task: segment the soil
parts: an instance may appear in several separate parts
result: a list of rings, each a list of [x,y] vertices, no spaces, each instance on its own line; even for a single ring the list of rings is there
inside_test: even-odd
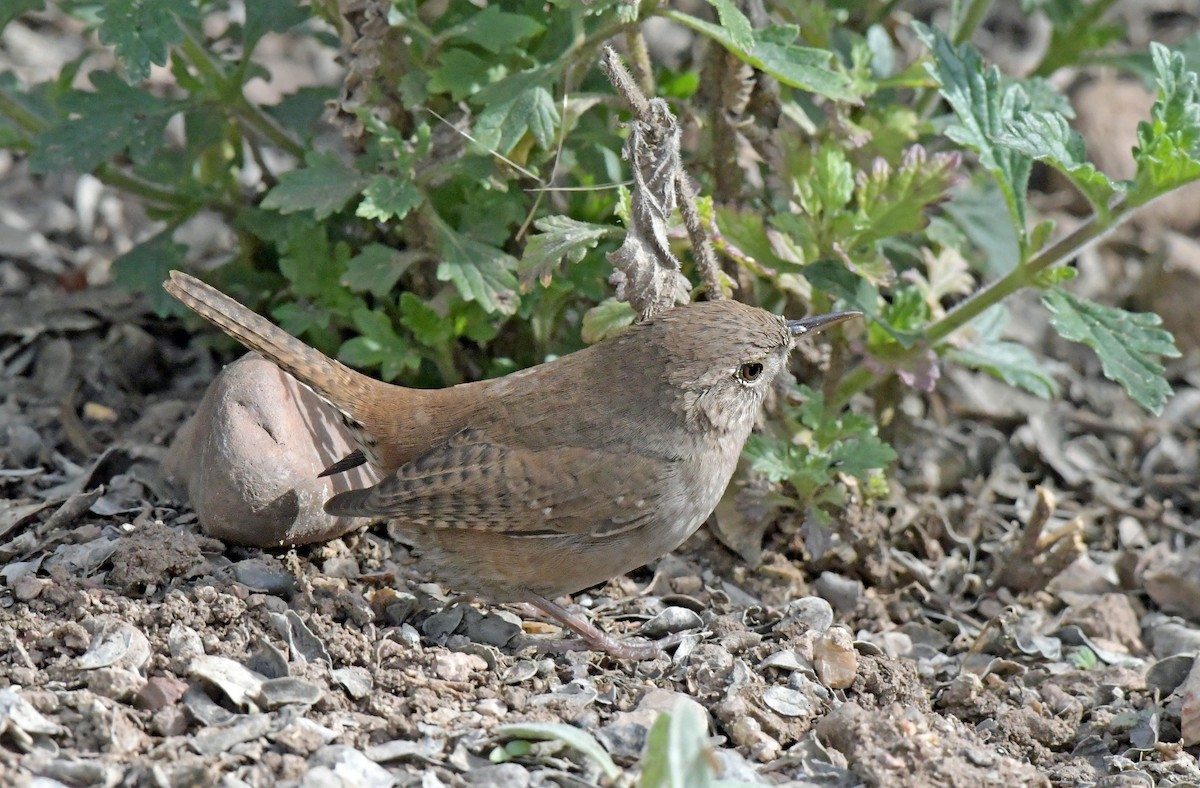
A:
[[[904,394],[885,436],[901,453],[884,507],[863,511],[851,505],[833,530],[784,513],[766,529],[760,561],[752,565],[704,528],[675,554],[571,600],[610,633],[637,635],[647,621],[703,622],[677,648],[645,663],[624,662],[589,652],[542,653],[539,644],[560,634],[527,611],[457,600],[416,573],[414,557],[380,525],[325,544],[277,551],[230,547],[201,533],[195,516],[160,474],[157,461],[223,361],[119,288],[88,281],[147,224],[137,206],[102,188],[97,213],[81,217],[78,179],[30,177],[23,161],[0,152],[0,216],[16,217],[0,235],[0,785],[611,785],[594,760],[556,741],[504,750],[507,723],[564,723],[591,733],[624,771],[614,784],[633,785],[655,714],[692,699],[709,722],[708,758],[730,779],[792,785],[1180,785],[1200,783],[1196,653],[1200,650],[1199,462],[1200,382],[1189,332],[1197,293],[1194,207],[1163,219],[1149,213],[1083,255],[1079,285],[1085,297],[1159,310],[1178,331],[1184,356],[1167,371],[1176,393],[1159,418],[1142,412],[1105,378],[1090,351],[1057,340],[1033,302],[1014,302],[1016,338],[1050,361],[1064,396],[1046,403],[976,374],[950,370],[933,395]],[[1038,206],[1066,226],[1074,221],[1058,188],[1048,183]],[[1087,101],[1116,108],[1128,104],[1099,93]]]

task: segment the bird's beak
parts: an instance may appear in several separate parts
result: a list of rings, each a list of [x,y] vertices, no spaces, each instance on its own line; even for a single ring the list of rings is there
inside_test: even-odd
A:
[[[786,320],[787,327],[792,336],[797,338],[816,333],[833,326],[854,318],[861,317],[863,313],[856,311],[845,311],[813,316],[797,320]]]

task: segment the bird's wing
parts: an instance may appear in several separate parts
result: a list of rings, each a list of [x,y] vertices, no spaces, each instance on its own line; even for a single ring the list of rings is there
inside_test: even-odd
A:
[[[341,493],[325,504],[328,513],[344,516],[389,517],[427,529],[475,529],[531,538],[570,535],[613,536],[638,527],[655,515],[659,501],[650,491],[663,489],[671,464],[661,459],[580,447],[533,449],[493,443],[483,431],[467,428],[397,470],[374,487]]]

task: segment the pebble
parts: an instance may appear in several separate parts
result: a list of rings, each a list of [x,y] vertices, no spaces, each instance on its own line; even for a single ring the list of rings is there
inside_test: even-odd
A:
[[[487,664],[482,658],[472,654],[466,654],[459,652],[449,652],[436,655],[434,665],[434,673],[443,680],[459,682],[467,680],[474,671],[486,670]]]
[[[703,621],[695,611],[679,606],[669,606],[642,625],[640,629],[641,634],[649,638],[658,638],[686,630],[699,628],[703,627]]]
[[[815,640],[813,644],[813,664],[819,679],[827,687],[834,689],[845,689],[852,685],[857,675],[858,657],[850,633],[840,626],[830,629]]]

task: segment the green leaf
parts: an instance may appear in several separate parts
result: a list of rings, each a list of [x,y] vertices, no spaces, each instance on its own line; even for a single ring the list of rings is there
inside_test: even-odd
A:
[[[732,0],[707,0],[716,9],[720,25],[728,32],[731,43],[738,49],[743,50],[753,49],[754,43],[754,31],[749,20]]]
[[[620,231],[613,227],[578,221],[565,216],[544,217],[534,222],[534,226],[543,232],[529,237],[517,269],[518,276],[522,284],[526,286],[539,279],[543,285],[548,285],[553,270],[561,265],[580,262],[589,250],[594,248],[603,238],[620,236]]]
[[[386,296],[391,293],[400,278],[419,257],[417,253],[410,251],[399,251],[381,244],[369,244],[357,255],[348,261],[346,273],[341,276],[340,283],[356,292],[369,292],[378,297]]]
[[[379,367],[383,378],[387,380],[393,380],[405,371],[416,370],[420,364],[420,356],[410,344],[397,334],[388,316],[380,311],[359,307],[353,311],[351,318],[362,336],[346,341],[338,351],[338,359],[355,367]]]
[[[1020,240],[1011,221],[996,221],[996,206],[1003,198],[998,185],[993,179],[981,178],[963,187],[955,188],[950,192],[950,199],[940,207],[983,253],[976,265],[989,277],[1003,276],[1015,268],[1020,258]]]
[[[609,298],[588,310],[584,315],[582,322],[582,340],[589,344],[594,344],[614,335],[633,323],[636,316],[632,307],[627,302]]]
[[[143,293],[158,316],[186,313],[186,309],[163,289],[162,285],[172,269],[183,269],[187,248],[171,240],[172,231],[168,229],[161,232],[117,258],[111,263],[114,281],[130,290]]]
[[[478,302],[488,313],[514,314],[519,306],[517,290],[518,282],[513,272],[517,261],[511,256],[496,248],[473,240],[442,225],[439,229],[440,248],[443,260],[438,266],[437,277],[440,281],[452,281],[465,300]]]
[[[609,780],[614,780],[620,775],[620,771],[608,754],[596,739],[586,731],[564,723],[541,723],[529,722],[499,726],[496,730],[496,736],[538,740],[552,740],[559,741],[578,751],[595,762]]]
[[[0,32],[13,20],[25,13],[31,11],[40,11],[44,9],[45,5],[44,0],[8,0],[0,9]]]
[[[990,341],[952,350],[946,354],[949,359],[963,366],[985,372],[1012,386],[1018,387],[1043,399],[1050,399],[1058,394],[1058,385],[1051,375],[1044,369],[1034,354],[1024,345],[1009,341]]]
[[[819,149],[814,162],[810,179],[797,183],[797,194],[806,213],[812,216],[823,214],[833,214],[846,206],[853,195],[854,189],[853,169],[847,159],[845,152],[839,147],[827,145]]]
[[[162,66],[167,63],[168,47],[183,40],[181,25],[195,25],[200,19],[193,3],[174,0],[110,0],[99,5],[97,12],[101,20],[98,32],[101,43],[112,46],[117,57],[122,63],[130,82],[141,81],[149,76],[151,63]]]
[[[401,294],[400,300],[401,324],[410,330],[417,341],[427,346],[436,348],[444,346],[454,337],[448,319],[444,318],[435,310],[413,293],[406,292]]]
[[[1200,90],[1196,73],[1187,70],[1184,56],[1156,43],[1150,45],[1157,76],[1157,99],[1151,111],[1151,121],[1140,123],[1137,131],[1138,145],[1133,149],[1137,170],[1130,192],[1130,204],[1141,205],[1168,191],[1200,178]]]
[[[278,184],[267,193],[262,202],[262,206],[285,214],[302,211],[312,211],[316,219],[322,220],[342,209],[350,199],[359,194],[367,182],[363,176],[345,163],[335,154],[310,151],[305,158],[305,167],[287,172],[280,176]]]
[[[466,49],[452,48],[440,54],[438,66],[430,71],[428,90],[432,93],[448,92],[453,100],[458,101],[473,95],[488,83],[490,74],[489,63]]]
[[[795,273],[802,270],[802,258],[781,242],[781,235],[776,229],[769,229],[765,226],[763,212],[720,205],[716,207],[717,239],[725,244],[725,252],[738,261],[767,267],[778,273]]]
[[[744,447],[744,454],[750,461],[752,470],[764,476],[773,483],[778,483],[789,479],[796,471],[800,461],[798,455],[799,447],[790,445],[769,436],[755,433],[750,435]]]
[[[1033,159],[1017,150],[996,145],[995,139],[1005,126],[1029,108],[1028,98],[1020,86],[1015,84],[1004,86],[1000,72],[995,66],[985,69],[977,50],[967,43],[956,47],[942,31],[914,22],[914,30],[930,50],[933,60],[926,67],[955,113],[958,123],[945,131],[950,138],[977,151],[981,162],[997,179],[1019,236],[1022,250],[1026,244],[1026,194]]]
[[[444,33],[443,38],[462,38],[492,53],[497,54],[512,48],[517,44],[544,31],[545,27],[537,21],[525,15],[502,11],[497,5],[491,5],[469,18],[463,23]]]
[[[560,118],[549,88],[553,72],[549,67],[543,67],[511,75],[480,90],[472,98],[472,103],[482,108],[473,128],[475,139],[482,148],[508,154],[528,131],[544,150],[552,147]]]
[[[661,712],[648,734],[639,788],[711,788],[714,778],[711,747],[708,741],[708,725],[703,712],[695,702],[681,702],[670,712]]]
[[[372,177],[363,190],[363,199],[356,210],[356,215],[365,219],[379,221],[401,220],[414,208],[421,204],[423,197],[422,193],[410,179],[402,176],[380,174]]]
[[[111,72],[96,71],[89,76],[96,91],[74,91],[63,97],[62,108],[70,117],[49,128],[35,139],[35,147],[30,164],[34,173],[45,173],[68,169],[90,172],[100,164],[127,151],[136,163],[145,162],[162,147],[164,129],[169,119],[183,108],[183,103],[156,98],[149,93],[130,86]]]
[[[349,248],[344,242],[331,247],[325,226],[317,223],[309,223],[293,227],[281,246],[283,253],[279,260],[279,269],[290,282],[294,293],[301,297],[326,300],[334,298],[336,293],[345,293],[339,287],[339,282],[349,258]]]
[[[835,443],[830,452],[831,464],[834,470],[851,475],[864,481],[871,472],[885,467],[896,459],[897,455],[893,448],[873,435],[854,438]]]
[[[1087,160],[1083,138],[1070,128],[1065,118],[1057,113],[1045,112],[1027,112],[1008,122],[995,139],[997,143],[1037,160],[1043,161],[1066,175],[1092,205],[1102,216],[1106,216],[1113,197],[1120,190],[1116,184]]]
[[[1132,313],[1121,309],[1104,306],[1075,296],[1062,289],[1054,288],[1043,294],[1042,301],[1051,313],[1051,324],[1062,337],[1088,345],[1098,354],[1105,376],[1122,385],[1130,396],[1145,409],[1155,415],[1160,413],[1172,390],[1163,375],[1164,367],[1154,357],[1176,357],[1180,354],[1169,331],[1159,328],[1162,318],[1152,313]]]
[[[927,219],[925,210],[930,204],[941,201],[955,176],[961,159],[955,153],[939,153],[929,156],[921,145],[913,145],[906,150],[899,165],[893,169],[884,159],[877,159],[869,172],[860,176],[855,192],[857,209],[854,244],[859,245],[872,244],[879,240],[913,232],[925,226]]]
[[[839,101],[856,101],[861,97],[846,74],[833,67],[834,55],[831,51],[800,46],[794,43],[799,33],[799,27],[782,25],[769,27],[754,32],[753,46],[748,48],[737,46],[731,32],[720,26],[678,11],[666,10],[664,15],[701,33],[719,43],[742,61],[769,74],[785,84]]]
[[[245,19],[242,39],[243,57],[248,58],[262,37],[268,32],[284,32],[310,18],[310,9],[291,0],[254,0],[245,4]]]

